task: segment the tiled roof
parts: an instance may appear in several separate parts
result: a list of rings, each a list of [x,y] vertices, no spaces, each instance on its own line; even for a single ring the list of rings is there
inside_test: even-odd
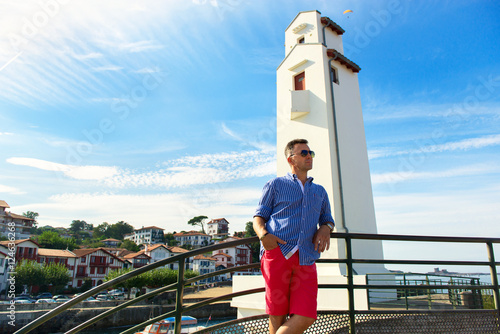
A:
[[[141,252],[136,252],[128,254],[123,257],[125,259],[131,259],[139,256],[143,256],[149,258],[151,257],[146,254],[143,253],[145,252],[139,251]]]
[[[336,50],[334,49],[328,49],[327,52],[327,56],[336,60],[347,67],[349,69],[354,73],[358,73],[361,69],[359,66],[347,58],[342,54]]]
[[[111,241],[112,242],[121,242],[121,240],[113,239],[114,238],[111,238],[107,239],[101,240],[101,242]]]
[[[19,239],[14,241],[14,244],[17,245],[23,242],[30,241],[37,245],[39,248],[40,246],[35,240],[29,239]],[[0,245],[7,246],[13,242],[6,240],[8,241],[0,241]]]
[[[150,226],[148,227],[143,227],[139,229],[135,229],[135,231],[150,229],[164,230],[164,229],[154,226]]]
[[[216,259],[211,257],[207,257],[203,255],[198,255],[194,257],[194,260],[207,260],[216,261]]]
[[[219,256],[223,256],[228,258],[232,258],[232,256],[228,254],[224,253],[216,253],[218,254],[213,254],[212,257]]]
[[[39,248],[38,250],[38,254],[39,256],[56,257],[63,257],[74,258],[78,257],[75,254],[68,250],[52,249]]]
[[[326,26],[328,27],[338,35],[341,35],[346,31],[343,29],[337,24],[327,17],[321,17],[321,23]]]
[[[172,246],[168,246],[167,248],[173,253],[185,253],[189,251],[180,247]]]
[[[11,207],[3,200],[0,200],[0,207],[9,208]]]

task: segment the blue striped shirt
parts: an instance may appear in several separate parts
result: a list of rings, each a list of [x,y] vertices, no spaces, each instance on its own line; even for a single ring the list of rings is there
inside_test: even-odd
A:
[[[309,177],[305,183],[303,192],[295,174],[288,173],[286,176],[274,178],[265,184],[261,199],[254,215],[262,217],[266,222],[266,230],[272,234],[287,242],[286,244],[278,244],[285,258],[296,247],[298,246],[300,265],[311,265],[320,257],[320,253],[314,250],[313,238],[318,228],[318,224],[322,225],[328,222],[334,222],[331,212],[329,200],[326,191],[323,187],[312,182],[313,178]],[[264,250],[261,244],[261,257]]]

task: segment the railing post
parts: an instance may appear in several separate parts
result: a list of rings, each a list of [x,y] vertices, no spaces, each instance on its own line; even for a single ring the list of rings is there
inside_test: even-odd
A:
[[[494,298],[495,306],[496,310],[500,312],[500,298],[498,280],[497,272],[496,268],[495,261],[493,246],[491,241],[487,242],[488,257],[490,264],[490,269],[491,279],[493,286]]]
[[[349,316],[350,318],[350,334],[356,334],[355,325],[355,314],[354,293],[353,270],[352,244],[352,239],[348,236],[345,238],[346,246],[346,258],[348,289]]]
[[[403,291],[404,291],[405,304],[406,310],[409,310],[408,293],[407,286],[406,273],[403,273],[403,281],[404,287]]]
[[[181,327],[183,307],[184,282],[184,280],[185,258],[183,257],[179,259],[178,268],[177,290],[176,295],[176,306],[175,321],[175,325],[174,334],[181,334]]]

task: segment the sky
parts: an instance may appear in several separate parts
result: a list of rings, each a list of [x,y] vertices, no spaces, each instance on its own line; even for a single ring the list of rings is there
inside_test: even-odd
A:
[[[265,182],[276,175],[276,153],[283,150],[276,147],[276,69],[284,57],[284,30],[300,11],[318,10],[343,28],[344,55],[360,66],[359,81],[378,232],[392,234],[500,237],[500,3],[496,1],[422,1],[206,0],[84,1],[50,0],[19,2],[1,0],[0,5],[0,187],[0,198],[9,204],[13,213],[37,212],[39,226],[68,227],[75,218],[95,225],[125,221],[137,228],[154,225],[169,232],[193,229],[186,221],[201,214],[211,219],[226,217],[231,232],[242,231],[252,216]],[[422,248],[384,243],[385,257],[390,258],[418,253],[423,258],[439,252],[453,259],[459,252],[463,258],[484,260],[484,247],[465,248],[434,245]]]

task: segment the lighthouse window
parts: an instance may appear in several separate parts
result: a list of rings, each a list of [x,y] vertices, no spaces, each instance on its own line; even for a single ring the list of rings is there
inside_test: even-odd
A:
[[[304,36],[300,36],[302,37],[298,38],[297,42],[298,44],[302,44],[305,43],[305,38]]]
[[[331,78],[332,82],[337,83],[335,84],[339,84],[338,73],[337,69],[336,68],[332,66],[331,69]]]

